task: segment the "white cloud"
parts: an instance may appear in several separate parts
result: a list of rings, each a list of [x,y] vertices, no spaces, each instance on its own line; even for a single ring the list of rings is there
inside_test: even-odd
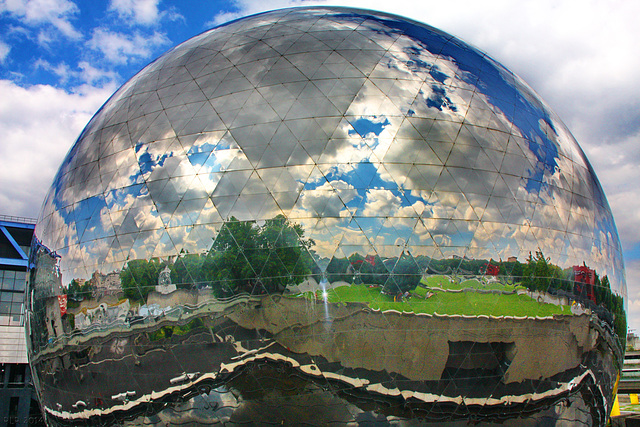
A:
[[[39,31],[37,35],[37,42],[42,46],[48,46],[55,40],[55,36],[54,31],[53,31],[49,29],[44,29],[40,31]]]
[[[148,36],[138,32],[131,34],[110,31],[104,28],[95,28],[92,37],[88,42],[89,47],[102,53],[106,59],[115,64],[126,64],[130,58],[149,58],[156,47],[162,46],[171,43],[166,35],[157,31]]]
[[[87,84],[97,86],[103,86],[106,84],[112,84],[118,81],[119,76],[116,72],[97,68],[85,61],[78,62],[77,70],[72,69],[69,65],[63,62],[54,65],[43,59],[38,59],[34,64],[34,68],[41,68],[51,72],[59,77],[60,83],[64,85],[72,79],[76,80],[83,84]]]
[[[0,170],[0,204],[5,214],[32,217],[37,214],[55,173],[66,153],[92,115],[115,89],[113,85],[102,88],[85,87],[80,91],[72,93],[46,85],[39,85],[25,88],[6,80],[0,80],[0,91],[3,95],[0,99],[0,134],[4,135],[0,148],[0,156],[3,166]]]
[[[0,42],[0,64],[4,64],[7,57],[11,49],[11,47],[7,44],[1,41]]]
[[[336,218],[349,215],[345,205],[358,196],[357,192],[353,186],[342,180],[334,180],[330,182],[325,182],[314,190],[307,190],[301,198],[296,209],[292,212],[291,216],[295,218],[304,218],[317,217]]]
[[[162,20],[185,20],[184,16],[178,13],[175,7],[171,7],[166,10],[160,10],[159,5],[161,0],[111,0],[109,5],[108,10],[117,13],[118,17],[132,24],[137,24],[147,26],[157,26]]]
[[[67,0],[0,0],[0,12],[5,12],[20,20],[26,25],[35,26],[47,24],[52,26],[65,36],[76,40],[82,36],[69,21],[80,11],[74,2]]]
[[[588,157],[592,161],[603,186],[608,196],[608,200],[614,213],[623,247],[627,250],[631,250],[640,243],[640,199],[638,192],[638,184],[640,180],[640,169],[638,165],[640,161],[640,131],[615,144],[611,143],[604,143],[597,145],[589,145],[586,149]]]
[[[92,65],[85,61],[81,61],[78,65],[80,72],[78,73],[81,81],[92,85],[98,83],[102,83],[106,82],[110,83],[116,81],[119,77],[117,73],[113,71],[100,69],[92,66]]]
[[[43,59],[38,59],[34,64],[34,68],[38,69],[40,68],[51,72],[59,77],[61,83],[65,83],[69,80],[71,73],[70,67],[64,62],[54,65]]]
[[[401,199],[389,190],[381,189],[371,189],[367,191],[366,202],[361,215],[368,217],[384,217],[395,214],[399,206],[401,206]]]
[[[216,14],[212,20],[206,22],[204,25],[205,28],[212,28],[222,24],[239,18],[246,15],[244,13],[236,12],[221,12]]]
[[[234,12],[222,12],[217,14],[209,21],[204,24],[206,28],[214,27],[232,20],[240,18],[249,15],[269,10],[273,10],[288,7],[306,5],[322,4],[324,2],[299,0],[272,0],[268,2],[253,0],[233,0],[228,3],[236,7]]]
[[[159,0],[111,0],[109,7],[109,10],[117,12],[120,17],[126,19],[133,18],[136,23],[147,25],[157,24],[161,18],[161,14],[158,8]]]

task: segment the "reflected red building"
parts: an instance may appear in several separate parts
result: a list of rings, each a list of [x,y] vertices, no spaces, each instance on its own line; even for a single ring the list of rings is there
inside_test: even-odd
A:
[[[596,304],[595,292],[594,294],[595,276],[595,270],[591,269],[586,266],[573,266],[574,278],[574,291],[576,295],[583,296],[592,301]]]

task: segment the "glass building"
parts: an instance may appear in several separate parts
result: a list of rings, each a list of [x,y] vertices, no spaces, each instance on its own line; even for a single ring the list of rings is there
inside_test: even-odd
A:
[[[199,35],[167,52],[122,86],[90,121],[62,164],[45,201],[31,252],[28,307],[29,353],[41,405],[49,423],[210,423],[361,424],[500,423],[504,425],[605,424],[624,355],[626,287],[619,239],[608,203],[590,164],[568,129],[530,87],[487,55],[453,37],[427,25],[396,16],[364,10],[320,7],[278,10],[233,21]]]
[[[24,308],[26,275],[31,242],[36,220],[28,218],[0,215],[0,426],[22,426],[43,424],[31,378],[27,357],[27,350],[24,329],[25,307]]]

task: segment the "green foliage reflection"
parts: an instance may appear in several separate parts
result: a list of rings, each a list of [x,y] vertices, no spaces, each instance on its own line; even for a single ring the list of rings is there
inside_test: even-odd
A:
[[[233,217],[222,225],[209,250],[201,254],[182,253],[176,259],[167,261],[138,259],[129,261],[120,274],[124,295],[134,301],[146,301],[149,293],[157,286],[160,272],[168,266],[172,283],[179,289],[208,289],[216,298],[227,298],[239,293],[260,294],[282,293],[290,285],[299,284],[311,276],[319,283],[324,280],[333,283],[343,281],[347,284],[366,285],[378,293],[392,298],[394,303],[406,303],[406,297],[421,286],[432,287],[428,278],[449,276],[453,278],[447,287],[458,282],[461,289],[469,287],[484,292],[494,289],[515,292],[516,288],[529,290],[536,299],[551,295],[566,299],[565,304],[575,304],[593,311],[623,339],[626,335],[626,322],[623,297],[613,293],[607,275],[600,279],[596,272],[585,265],[562,269],[553,263],[539,250],[530,255],[525,264],[516,260],[500,261],[454,257],[447,259],[436,259],[424,256],[413,256],[407,251],[396,257],[381,257],[377,255],[353,253],[347,258],[320,258],[313,251],[314,241],[305,237],[304,228],[279,215],[260,225],[254,221],[241,221]],[[69,286],[69,295],[77,296],[90,293],[86,286],[74,280]],[[460,279],[479,278],[487,275],[487,280],[460,283]],[[488,299],[503,300],[505,296],[483,297]]]
[[[309,251],[314,244],[313,240],[304,238],[304,230],[300,225],[289,222],[284,216],[280,215],[266,221],[261,227],[252,221],[240,221],[233,217],[222,226],[209,251],[203,254],[181,254],[170,267],[171,282],[179,289],[190,289],[210,287],[216,297],[229,297],[239,292],[260,293],[282,292],[287,285],[299,283],[311,274],[314,263]],[[168,264],[155,259],[130,260],[120,274],[124,295],[133,300],[145,300],[158,283],[159,274]]]
[[[283,291],[287,285],[300,283],[310,274],[313,263],[309,250],[315,244],[313,240],[304,238],[304,230],[300,225],[289,222],[282,214],[266,221],[263,226],[257,226],[255,222],[239,221],[233,217],[223,225],[203,263],[203,272],[219,296],[227,296],[239,290],[245,290],[252,293],[270,293]]]
[[[120,273],[121,284],[125,296],[133,301],[140,300],[146,300],[148,294],[154,289],[157,284],[159,273],[167,265],[155,258],[150,260],[142,259],[130,260],[125,268]]]

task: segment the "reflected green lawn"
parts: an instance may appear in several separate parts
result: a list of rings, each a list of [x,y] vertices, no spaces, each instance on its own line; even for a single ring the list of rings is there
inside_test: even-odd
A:
[[[448,290],[477,289],[507,291],[509,292],[519,288],[525,289],[524,287],[505,284],[497,282],[484,283],[476,279],[471,279],[460,282],[453,280],[446,276],[438,275],[424,277],[421,281],[421,284],[430,288],[438,288]]]
[[[416,288],[409,297],[405,298],[401,301],[395,301],[393,296],[382,294],[381,288],[362,285],[352,285],[350,286],[343,286],[328,290],[324,296],[319,290],[315,298],[319,300],[325,299],[330,303],[341,303],[354,302],[365,303],[372,309],[385,311],[394,310],[402,312],[425,313],[429,314],[464,315],[523,316],[534,317],[551,316],[555,314],[571,314],[569,306],[557,306],[553,304],[541,303],[525,295],[486,294],[474,292],[464,292],[456,293],[436,291],[430,291],[421,287]],[[309,292],[305,294],[305,298],[314,298],[313,293]],[[433,294],[426,299],[428,293]]]

